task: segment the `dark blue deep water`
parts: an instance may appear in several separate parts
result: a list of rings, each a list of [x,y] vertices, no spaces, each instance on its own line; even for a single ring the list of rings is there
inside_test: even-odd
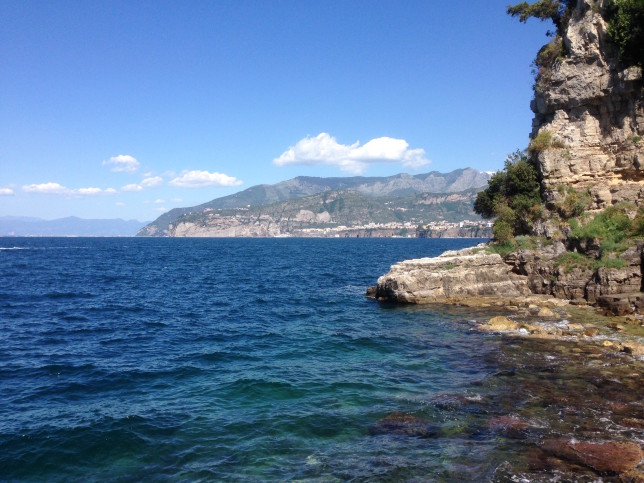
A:
[[[485,428],[490,411],[476,402],[486,400],[496,407],[514,403],[498,366],[499,338],[474,331],[469,320],[478,316],[465,309],[442,310],[418,307],[382,305],[363,294],[394,262],[472,245],[482,240],[374,239],[161,239],[0,238],[0,480],[86,481],[91,480],[296,480],[344,481],[383,480],[475,481],[489,479],[512,457],[515,445]]]

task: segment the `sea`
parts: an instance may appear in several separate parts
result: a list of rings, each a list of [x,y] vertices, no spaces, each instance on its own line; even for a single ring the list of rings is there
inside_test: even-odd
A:
[[[365,298],[365,289],[400,260],[430,256],[484,242],[478,239],[288,239],[68,238],[0,238],[0,481],[553,481],[602,481],[593,471],[550,459],[539,450],[544,437],[603,435],[643,439],[642,431],[623,422],[644,417],[642,378],[616,354],[613,364],[591,346],[579,348],[563,341],[528,341],[477,331],[475,325],[491,316],[482,309],[393,305]]]

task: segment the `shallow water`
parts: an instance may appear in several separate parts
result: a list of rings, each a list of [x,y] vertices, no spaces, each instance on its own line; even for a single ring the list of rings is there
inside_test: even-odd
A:
[[[644,442],[641,363],[619,355],[603,356],[595,346],[505,338],[473,330],[472,320],[489,317],[489,313],[463,308],[431,308],[383,305],[364,297],[364,290],[396,262],[475,244],[480,240],[385,239],[28,239],[0,238],[0,446],[1,479],[50,480],[228,479],[233,480],[361,480],[467,481],[565,478],[599,478],[592,471],[550,458],[539,449],[543,438],[561,435],[585,439],[619,438]],[[528,422],[527,429],[500,428],[496,418],[510,415]],[[408,419],[388,425],[401,412]]]

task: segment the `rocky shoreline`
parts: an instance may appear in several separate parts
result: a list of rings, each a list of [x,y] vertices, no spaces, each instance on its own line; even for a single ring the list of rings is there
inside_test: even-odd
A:
[[[635,402],[623,403],[624,378],[635,377],[639,382],[644,364],[644,315],[638,313],[639,304],[620,305],[622,314],[614,316],[613,307],[603,307],[598,300],[577,299],[575,290],[562,289],[552,293],[534,293],[533,288],[538,285],[529,275],[516,273],[517,261],[534,260],[534,255],[514,254],[504,257],[491,252],[487,244],[461,250],[445,252],[438,257],[404,261],[392,266],[390,272],[380,277],[376,286],[369,287],[367,295],[384,303],[424,304],[440,310],[462,306],[471,311],[473,330],[497,335],[503,340],[514,340],[527,351],[537,344],[546,361],[551,359],[563,367],[574,361],[575,367],[594,366],[601,360],[603,367],[582,376],[575,372],[572,380],[566,382],[568,376],[555,370],[556,378],[564,384],[589,384],[593,389],[593,380],[605,373],[615,373],[611,380],[619,381],[619,388],[605,394],[600,390],[593,400],[580,396],[578,400],[567,395],[562,387],[551,394],[553,408],[564,401],[563,410],[569,413],[568,418],[595,411],[618,422],[619,432],[609,431],[600,424],[586,428],[585,432],[544,430],[540,419],[535,419],[522,403],[517,402],[516,410],[491,416],[486,423],[489,430],[512,440],[529,440],[526,456],[526,475],[547,474],[558,471],[565,475],[597,474],[602,481],[644,482],[644,475],[642,443],[644,439],[644,407],[638,395]],[[426,422],[411,415],[395,413],[378,422],[372,432],[387,431],[428,438]],[[606,282],[602,287],[618,292],[617,285]],[[539,362],[535,361],[535,370],[545,370]],[[527,398],[541,394],[541,386]],[[513,479],[516,475],[516,469],[508,470]],[[547,258],[559,250],[553,247]],[[569,298],[555,296],[567,294],[574,296]],[[511,374],[520,369],[509,367]]]

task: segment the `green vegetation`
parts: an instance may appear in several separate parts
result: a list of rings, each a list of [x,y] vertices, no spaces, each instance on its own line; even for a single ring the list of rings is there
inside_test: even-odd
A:
[[[638,135],[635,136],[634,135],[632,139],[633,143],[639,143],[641,141],[642,137]]]
[[[531,154],[537,154],[546,150],[551,149],[561,149],[566,147],[565,143],[558,139],[554,137],[550,131],[546,130],[541,130],[531,141],[528,148],[528,152]]]
[[[608,32],[612,39],[619,46],[620,61],[626,66],[631,66],[636,65],[640,67],[644,67],[644,0],[612,0],[607,4],[605,16],[608,20]]]
[[[562,40],[565,29],[568,23],[574,7],[576,0],[540,0],[530,4],[524,1],[515,5],[508,6],[507,13],[514,17],[519,17],[519,21],[525,23],[528,19],[533,18],[543,21],[551,20],[556,28],[555,32],[548,31],[546,35],[554,37],[552,41],[545,45],[540,49],[534,62],[533,61],[534,68],[533,73],[537,82],[535,87],[539,87],[539,80],[548,80],[552,68],[559,59],[565,57],[566,53],[565,45]]]
[[[496,218],[493,229],[494,237],[498,244],[506,244],[511,242],[516,235],[530,234],[532,224],[543,217],[543,207],[540,194],[540,187],[537,170],[522,151],[517,151],[508,157],[503,171],[495,173],[489,181],[488,186],[485,190],[479,192],[474,203],[474,211],[484,218]]]
[[[559,185],[556,190],[561,194],[565,195],[564,199],[556,204],[556,210],[563,219],[568,219],[581,216],[590,206],[591,202],[590,193],[587,191],[577,191],[570,186],[566,187],[563,185]]]
[[[566,272],[576,268],[595,271],[600,268],[613,269],[618,269],[626,267],[626,262],[622,259],[609,256],[605,256],[599,259],[592,258],[577,252],[568,252],[555,259],[555,266],[562,267]]]
[[[573,240],[584,240],[588,241],[597,240],[601,242],[615,244],[621,242],[627,235],[631,225],[631,221],[622,206],[616,205],[607,208],[603,211],[599,213],[590,221],[582,225],[575,224],[571,224],[572,230],[570,237]]]
[[[576,0],[540,0],[532,4],[530,4],[524,1],[512,6],[507,6],[507,13],[514,17],[518,16],[520,22],[526,23],[528,19],[533,18],[543,21],[551,20],[556,28],[556,34],[562,36],[576,2]],[[555,34],[549,31],[547,35],[554,36]]]

